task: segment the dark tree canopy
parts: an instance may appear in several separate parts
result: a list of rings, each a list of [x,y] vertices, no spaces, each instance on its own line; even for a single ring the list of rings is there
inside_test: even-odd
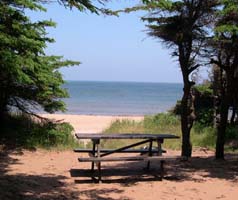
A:
[[[217,14],[217,19],[215,25],[214,36],[212,41],[210,44],[213,50],[213,54],[212,56],[211,63],[215,64],[220,70],[221,77],[220,82],[221,80],[218,96],[220,98],[219,113],[219,120],[217,128],[216,158],[224,158],[224,148],[229,107],[237,107],[237,99],[238,69],[238,0],[231,1],[227,0],[221,0],[221,9]]]

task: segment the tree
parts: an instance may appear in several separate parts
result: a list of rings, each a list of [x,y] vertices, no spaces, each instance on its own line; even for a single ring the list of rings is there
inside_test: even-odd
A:
[[[25,10],[28,9],[36,11],[46,11],[42,4],[50,2],[46,0],[1,0],[0,3],[0,83],[0,118],[3,119],[8,113],[16,108],[24,113],[35,115],[35,110],[41,107],[47,112],[51,113],[59,110],[64,111],[65,109],[65,105],[61,98],[69,96],[68,95],[67,91],[61,87],[64,82],[58,69],[63,66],[79,65],[79,62],[70,61],[58,56],[46,56],[44,50],[48,44],[55,41],[51,38],[47,37],[46,28],[55,26],[55,23],[51,21],[44,21],[32,22],[25,14]],[[99,9],[91,4],[90,0],[62,0],[60,1],[64,6],[72,8],[73,6],[81,10],[88,9],[93,12],[97,12]]]
[[[213,41],[210,43],[213,49],[213,58],[211,59],[211,63],[215,64],[219,67],[221,76],[221,82],[219,111],[219,115],[220,115],[218,124],[217,129],[216,154],[216,159],[224,159],[224,147],[226,134],[226,130],[228,119],[228,111],[230,106],[237,106],[237,86],[238,80],[237,76],[238,66],[238,0],[231,1],[227,0],[221,0],[222,6],[221,10],[218,13],[218,17],[215,26]]]
[[[194,96],[191,89],[195,83],[190,78],[191,73],[197,69],[202,63],[198,61],[202,53],[203,46],[208,33],[208,27],[212,21],[212,17],[217,7],[218,2],[213,0],[186,0],[170,1],[168,0],[156,5],[156,1],[148,1],[154,5],[150,6],[150,16],[142,19],[148,23],[148,34],[153,37],[158,38],[170,49],[172,50],[172,56],[178,57],[178,61],[182,72],[184,88],[183,89],[183,95],[181,103],[182,110],[181,111],[182,146],[182,156],[190,157],[192,152],[192,147],[190,141],[190,132],[195,118],[193,102],[194,102]]]

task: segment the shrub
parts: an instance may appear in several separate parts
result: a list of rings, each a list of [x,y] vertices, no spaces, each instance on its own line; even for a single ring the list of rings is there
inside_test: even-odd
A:
[[[9,116],[2,129],[2,133],[0,137],[2,143],[10,143],[16,146],[27,148],[38,147],[42,147],[47,148],[60,146],[61,147],[66,146],[75,146],[77,142],[75,140],[72,134],[73,128],[70,124],[66,123],[55,123],[51,121],[44,121],[38,120],[27,115],[17,114],[18,115],[13,115]]]
[[[213,105],[213,92],[210,84],[204,84],[194,87],[195,102],[194,102],[196,118],[195,121],[206,127],[212,126],[214,115],[213,117],[214,112]],[[176,105],[175,106],[170,112],[173,114],[177,115],[181,115],[182,110],[181,107],[181,101],[177,101]]]

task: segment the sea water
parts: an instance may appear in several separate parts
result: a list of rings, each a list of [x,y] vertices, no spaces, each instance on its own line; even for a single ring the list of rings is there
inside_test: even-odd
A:
[[[182,95],[182,84],[176,83],[150,83],[128,82],[108,82],[86,81],[67,81],[63,87],[67,89],[69,93],[70,97],[63,99],[67,106],[67,110],[66,114],[75,114],[98,115],[149,115],[167,111],[173,107],[176,104],[177,100],[180,100]]]

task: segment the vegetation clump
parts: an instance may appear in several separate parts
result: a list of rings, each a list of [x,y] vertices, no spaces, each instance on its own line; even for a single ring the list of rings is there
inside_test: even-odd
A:
[[[134,133],[150,133],[154,134],[159,133],[171,133],[181,137],[182,135],[180,126],[180,117],[175,115],[172,113],[160,113],[153,116],[145,116],[144,120],[138,122],[131,120],[118,120],[112,123],[108,128],[104,130],[104,133],[129,133],[127,132]],[[216,143],[216,130],[213,126],[201,123],[198,121],[196,121],[191,131],[191,140],[194,147],[202,147],[214,150]],[[234,145],[234,140],[238,139],[237,131],[237,127],[229,127],[226,134],[227,136],[227,141],[231,142],[226,144],[226,150],[231,150],[238,149],[238,145]],[[125,141],[118,140],[116,141],[105,141],[101,144],[105,147],[109,148],[113,147],[113,148],[121,146],[127,144],[132,141]],[[175,149],[181,149],[181,145],[182,141],[180,140],[166,140],[163,146],[164,148]]]
[[[1,128],[1,132],[0,143],[13,147],[33,148],[37,147],[48,148],[64,148],[76,146],[77,142],[72,134],[73,128],[70,124],[66,123],[54,122],[46,120],[40,120],[36,118],[30,117],[29,115],[19,114],[15,114],[13,115],[9,115],[4,124]]]

